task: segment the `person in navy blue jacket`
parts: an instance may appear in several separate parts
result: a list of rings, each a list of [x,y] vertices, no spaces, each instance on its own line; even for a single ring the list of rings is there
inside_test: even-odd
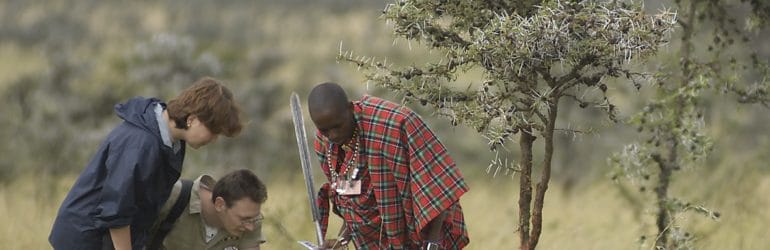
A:
[[[198,148],[216,140],[219,135],[230,137],[238,135],[243,126],[238,106],[234,101],[232,92],[218,81],[211,78],[202,78],[166,104],[158,99],[137,97],[115,106],[116,114],[124,121],[110,132],[71,189],[60,207],[48,240],[55,249],[143,249],[148,239],[147,233],[181,173],[186,146]]]

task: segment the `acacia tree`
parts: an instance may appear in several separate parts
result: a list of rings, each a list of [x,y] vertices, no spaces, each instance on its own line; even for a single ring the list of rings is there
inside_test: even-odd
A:
[[[607,97],[608,84],[612,78],[625,79],[639,89],[650,73],[631,70],[630,63],[656,53],[659,46],[668,42],[664,39],[675,24],[674,14],[665,12],[650,15],[643,13],[639,4],[614,1],[524,1],[502,0],[483,1],[465,0],[400,0],[387,6],[382,15],[393,26],[395,36],[425,45],[428,50],[437,52],[444,57],[422,65],[401,66],[389,64],[371,57],[356,56],[351,52],[341,53],[338,59],[351,62],[364,71],[368,80],[403,95],[405,102],[417,102],[435,109],[437,114],[450,120],[453,125],[461,124],[474,128],[489,141],[490,150],[496,152],[518,135],[519,159],[517,164],[513,164],[498,153],[492,161],[494,165],[520,173],[518,233],[522,249],[535,249],[542,231],[543,205],[550,178],[552,159],[554,152],[554,132],[561,129],[556,126],[559,104],[563,99],[584,108],[593,108],[605,111],[611,120],[617,121],[615,104]],[[540,178],[535,188],[533,205],[533,147],[537,137],[542,137],[544,153]],[[471,69],[483,72],[482,78],[467,85],[456,82],[457,77]]]
[[[668,192],[675,172],[682,169],[699,165],[712,150],[712,142],[705,131],[703,115],[704,92],[710,90],[736,96],[739,103],[757,103],[766,107],[770,104],[767,93],[768,65],[750,45],[757,30],[762,29],[770,18],[770,2],[756,0],[675,0],[679,12],[680,44],[677,56],[679,64],[667,69],[659,76],[657,96],[644,106],[643,110],[629,120],[646,137],[644,142],[627,145],[624,150],[611,158],[611,163],[617,167],[615,178],[621,175],[627,177],[634,183],[643,186],[654,185],[654,201],[657,233],[653,240],[657,249],[687,249],[691,247],[694,237],[677,220],[684,212],[693,211],[717,220],[720,213],[673,196]],[[698,47],[703,44],[704,37],[708,44]],[[649,176],[658,174],[653,179]]]

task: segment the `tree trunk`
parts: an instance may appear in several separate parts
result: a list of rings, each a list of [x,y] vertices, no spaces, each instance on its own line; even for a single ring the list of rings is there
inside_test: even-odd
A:
[[[520,210],[518,229],[521,243],[520,250],[528,250],[533,249],[534,246],[530,246],[530,237],[529,233],[530,223],[530,206],[532,198],[532,186],[531,182],[532,166],[532,149],[535,138],[532,134],[532,130],[531,127],[526,127],[521,129],[520,143],[521,155],[521,162],[522,166],[520,178],[519,212]]]
[[[660,170],[659,175],[658,184],[655,190],[658,204],[658,211],[656,224],[658,228],[658,236],[656,242],[656,246],[667,250],[668,228],[670,215],[667,207],[668,200],[667,193],[670,181],[670,177],[672,172],[671,168],[662,161],[658,163]]]
[[[551,99],[549,107],[548,119],[544,134],[544,145],[545,149],[544,160],[541,179],[537,186],[532,219],[532,233],[529,246],[533,250],[538,243],[539,238],[542,231],[542,221],[543,215],[544,197],[549,185],[554,147],[554,134],[556,118],[558,113],[558,106],[559,98],[555,97]]]
[[[681,119],[675,119],[672,127],[668,127],[666,131],[668,139],[665,149],[669,155],[662,157],[659,153],[652,156],[657,163],[660,169],[657,185],[655,191],[657,200],[658,212],[656,220],[656,225],[658,229],[658,234],[656,240],[656,246],[663,249],[668,249],[669,232],[671,223],[671,212],[668,208],[669,199],[668,194],[672,173],[679,168],[677,151],[680,144],[679,139],[675,131],[681,127]],[[691,57],[693,48],[692,43],[693,27],[695,24],[695,11],[697,6],[695,1],[690,1],[687,15],[685,21],[680,21],[683,30],[681,50],[682,52],[681,66],[683,79],[680,83],[682,88],[694,79],[691,67]],[[681,117],[684,111],[685,101],[682,96],[677,96],[676,105],[672,106],[674,117]]]

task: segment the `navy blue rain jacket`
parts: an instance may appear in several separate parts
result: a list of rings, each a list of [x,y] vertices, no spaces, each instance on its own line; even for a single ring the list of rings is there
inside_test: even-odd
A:
[[[184,141],[176,154],[172,148],[163,144],[154,108],[158,104],[166,106],[157,99],[137,97],[115,107],[116,114],[124,121],[110,132],[71,189],[61,206],[49,237],[49,241],[55,249],[101,249],[103,244],[109,244],[109,229],[131,225],[132,249],[142,249],[148,240],[147,232],[158,215],[160,209],[169,195],[174,184],[179,178],[185,153]]]

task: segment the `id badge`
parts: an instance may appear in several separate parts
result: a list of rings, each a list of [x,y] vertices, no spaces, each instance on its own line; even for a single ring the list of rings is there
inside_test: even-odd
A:
[[[346,196],[353,195],[360,195],[361,193],[361,180],[341,180],[337,183],[336,188],[336,192],[340,195]]]

